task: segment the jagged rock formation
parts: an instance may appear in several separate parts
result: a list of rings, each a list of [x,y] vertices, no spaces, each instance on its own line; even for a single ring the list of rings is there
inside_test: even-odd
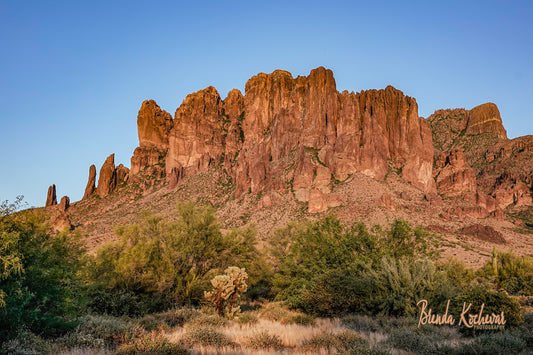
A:
[[[418,117],[416,101],[390,86],[383,90],[370,90],[359,93],[338,92],[332,72],[321,67],[311,71],[310,76],[293,78],[289,72],[278,70],[270,74],[259,73],[247,82],[244,96],[234,88],[223,101],[215,88],[210,87],[189,95],[176,111],[174,121],[152,101],[145,101],[139,111],[138,120],[140,147],[135,150],[132,160],[132,175],[136,175],[143,167],[159,165],[165,156],[165,171],[170,187],[176,187],[184,177],[194,175],[214,165],[222,165],[236,184],[235,197],[250,193],[293,190],[298,200],[309,202],[309,210],[320,211],[339,204],[338,198],[330,193],[330,183],[333,178],[343,182],[353,173],[360,172],[377,179],[383,179],[391,167],[398,170],[403,178],[424,191],[435,192],[435,185],[432,174],[433,151],[431,133],[425,121]]]
[[[527,206],[532,205],[531,191],[525,183],[512,174],[505,172],[497,179],[492,194],[493,198],[494,197],[499,208],[504,209],[509,205],[520,206]]]
[[[46,207],[50,206],[57,205],[56,188],[55,184],[52,185],[48,187],[47,197],[45,205]]]
[[[97,189],[96,190],[97,194],[102,198],[107,196],[113,191],[117,184],[116,171],[114,161],[114,154],[111,154],[105,161],[100,171]]]
[[[89,176],[87,184],[85,190],[84,195],[82,199],[85,199],[89,197],[93,194],[96,189],[96,184],[95,186],[96,180],[96,168],[94,164],[90,166],[89,171]]]
[[[436,182],[439,193],[449,196],[459,196],[466,192],[475,192],[477,189],[475,171],[467,164],[466,157],[462,148],[454,148],[447,155],[443,153],[436,160]]]
[[[117,184],[123,182],[127,182],[129,178],[129,174],[130,170],[122,164],[118,164],[120,165],[116,168],[116,176]]]
[[[173,121],[171,115],[159,107],[154,100],[145,100],[142,104],[138,114],[137,122],[139,141],[139,146],[134,152],[131,162],[131,171],[132,175],[137,175],[143,169],[148,166],[152,166],[157,164],[164,160],[168,148],[169,140],[169,133],[173,125]]]
[[[476,107],[469,111],[463,109],[445,110],[439,110],[428,118],[428,122],[432,129],[435,146],[435,173],[439,192],[449,196],[460,195],[463,199],[482,208],[472,214],[478,217],[483,217],[489,214],[499,217],[503,216],[503,210],[509,207],[532,206],[531,192],[530,188],[532,183],[533,167],[531,163],[533,156],[533,136],[527,136],[509,140],[504,129],[498,108],[494,103],[487,103]],[[445,158],[465,146],[464,152],[460,158],[461,168],[448,167]]]
[[[60,201],[59,206],[59,210],[63,212],[66,212],[70,206],[70,198],[67,196],[63,196]]]

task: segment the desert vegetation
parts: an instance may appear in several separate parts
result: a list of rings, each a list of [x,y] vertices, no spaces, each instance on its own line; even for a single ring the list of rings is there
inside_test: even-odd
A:
[[[532,306],[533,258],[494,250],[491,260],[480,270],[469,269],[458,260],[438,260],[438,239],[423,229],[398,219],[386,227],[369,226],[355,222],[348,226],[333,216],[290,224],[272,232],[269,242],[258,247],[254,227],[221,230],[214,209],[187,203],[178,204],[175,219],[170,220],[148,212],[136,223],[117,227],[115,240],[88,254],[83,248],[83,235],[72,233],[52,234],[36,212],[17,212],[20,201],[2,204],[0,220],[0,340],[2,353],[33,354],[41,353],[88,354],[286,353],[310,353],[396,354],[408,352],[420,354],[527,353],[533,346],[533,323]],[[418,325],[419,308],[417,302],[425,298],[435,313],[444,313],[449,299],[451,312],[458,319],[464,302],[471,303],[475,311],[484,303],[484,313],[505,313],[505,326],[497,330],[472,329],[456,325]]]

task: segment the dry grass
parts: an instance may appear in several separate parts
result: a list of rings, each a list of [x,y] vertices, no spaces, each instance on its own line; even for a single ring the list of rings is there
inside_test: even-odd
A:
[[[250,324],[241,324],[237,322],[231,322],[225,327],[217,329],[235,344],[234,346],[216,347],[193,344],[193,352],[200,354],[210,354],[214,353],[221,354],[275,354],[291,352],[291,354],[310,353],[304,349],[299,349],[305,341],[324,334],[336,334],[347,331],[339,319],[317,319],[316,323],[312,326],[308,326],[297,324],[283,324],[279,321],[275,321],[261,318],[256,323]],[[281,348],[277,349],[274,347],[270,349],[254,349],[250,344],[250,339],[265,333],[277,338],[281,341]],[[187,336],[190,326],[187,325],[167,334],[169,341],[177,343],[183,341]],[[329,353],[327,349],[319,349],[312,352],[324,350],[324,354]]]

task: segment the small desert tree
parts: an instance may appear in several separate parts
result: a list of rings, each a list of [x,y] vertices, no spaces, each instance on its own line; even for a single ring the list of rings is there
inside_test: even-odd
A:
[[[226,268],[224,275],[219,275],[210,280],[215,290],[204,293],[206,299],[213,303],[217,312],[221,316],[225,316],[231,318],[240,311],[240,307],[234,305],[242,293],[246,292],[247,288],[246,279],[247,281],[248,276],[244,268],[233,267]]]

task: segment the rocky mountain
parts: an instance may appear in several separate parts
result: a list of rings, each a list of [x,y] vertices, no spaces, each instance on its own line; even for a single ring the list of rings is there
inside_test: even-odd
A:
[[[498,244],[531,253],[531,187],[533,176],[532,150],[533,136],[508,140],[497,106],[491,102],[471,109],[438,110],[427,119],[419,117],[416,100],[390,86],[385,89],[338,93],[332,71],[321,67],[311,71],[308,76],[293,77],[289,72],[277,70],[270,74],[260,73],[247,81],[244,94],[234,88],[224,100],[213,86],[187,96],[172,116],[151,99],[142,103],[137,119],[139,146],[133,153],[130,170],[122,165],[115,167],[114,153],[107,158],[101,168],[96,186],[96,166],[91,166],[83,200],[68,207],[68,215],[75,227],[86,231],[95,246],[112,237],[113,225],[134,221],[142,210],[150,209],[171,217],[175,201],[189,199],[216,206],[225,227],[256,224],[261,238],[268,238],[270,231],[291,221],[333,213],[346,220],[359,220],[374,224],[383,224],[395,218],[403,218],[432,230],[446,241],[448,255],[466,252],[475,259],[490,249],[490,235],[499,235]]]

